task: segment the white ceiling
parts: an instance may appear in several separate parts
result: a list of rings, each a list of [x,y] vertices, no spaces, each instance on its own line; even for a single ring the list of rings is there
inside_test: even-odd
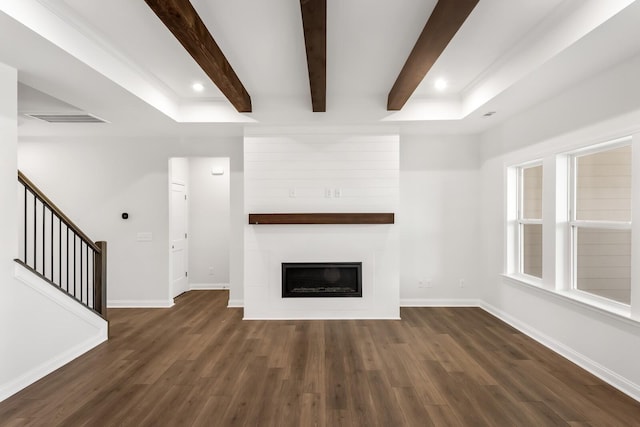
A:
[[[437,0],[328,0],[327,21],[327,113],[312,113],[299,2],[294,0],[191,0],[193,4],[251,96],[254,110],[249,114],[238,114],[143,0],[20,0],[0,0],[0,37],[18,42],[0,44],[0,61],[18,68],[21,82],[73,106],[110,121],[99,132],[146,133],[236,133],[253,124],[268,125],[311,124],[396,126],[435,132],[479,132],[592,75],[640,53],[640,4],[631,0],[481,0],[402,111],[386,112],[386,97]],[[52,131],[49,125],[22,119],[21,132],[36,134]],[[28,103],[21,102],[21,109],[53,109],[50,99],[39,106],[30,91]],[[445,93],[437,93],[432,82],[441,76],[450,83]],[[199,95],[190,90],[196,80],[206,85]],[[54,129],[72,133],[86,131],[82,129],[61,126]],[[488,119],[481,116],[490,109],[499,113]]]

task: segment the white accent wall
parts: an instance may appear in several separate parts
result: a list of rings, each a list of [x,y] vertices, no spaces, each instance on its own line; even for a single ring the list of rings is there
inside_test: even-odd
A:
[[[399,253],[397,224],[373,225],[253,225],[245,224],[245,318],[252,319],[294,318],[298,319],[327,318],[399,318]],[[397,135],[353,135],[316,133],[244,137],[245,223],[248,213],[397,212],[399,184],[399,139]],[[282,298],[281,265],[285,262],[362,262],[362,298]]]

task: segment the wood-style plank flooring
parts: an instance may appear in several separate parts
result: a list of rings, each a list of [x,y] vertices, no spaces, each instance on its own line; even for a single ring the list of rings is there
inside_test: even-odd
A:
[[[540,426],[640,426],[640,404],[483,311],[475,308],[402,308],[402,321],[241,321],[242,309],[226,309],[226,291],[192,291],[178,298],[172,309],[109,309],[112,339],[0,404],[0,426],[192,426]]]

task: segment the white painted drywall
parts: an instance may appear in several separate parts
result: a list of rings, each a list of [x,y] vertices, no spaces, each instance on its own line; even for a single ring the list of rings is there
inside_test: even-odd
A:
[[[21,169],[55,201],[93,240],[107,240],[109,247],[108,282],[108,300],[110,306],[168,306],[172,304],[169,289],[169,220],[168,203],[169,157],[230,157],[231,205],[230,298],[235,305],[242,301],[242,205],[243,201],[242,170],[242,142],[241,138],[201,139],[153,138],[75,137],[71,138],[41,138],[21,139],[18,145],[18,161]],[[138,242],[135,237],[141,232],[152,232],[152,241]],[[126,211],[130,215],[128,220],[121,219],[121,213]]]
[[[640,352],[640,323],[609,315],[542,290],[503,279],[505,250],[505,167],[511,164],[541,158],[587,145],[637,133],[640,128],[640,87],[637,83],[637,77],[640,73],[640,59],[634,58],[593,78],[578,84],[573,88],[524,113],[509,120],[482,136],[483,157],[481,198],[482,204],[481,264],[484,269],[482,298],[490,309],[565,355],[571,358],[636,397],[640,399],[640,369],[638,369],[637,356]],[[553,270],[555,242],[545,242],[544,265]],[[553,214],[556,201],[552,191],[543,200],[544,212]],[[553,288],[554,271],[542,273]],[[553,168],[547,168],[544,175],[553,173]],[[544,161],[547,166],[554,162]],[[634,170],[634,177],[640,170]]]
[[[480,230],[480,147],[478,139],[472,136],[426,136],[408,135],[400,138],[400,207],[399,211],[400,267],[400,286],[401,304],[406,305],[457,305],[479,297],[479,262],[478,258]]]
[[[640,54],[584,81],[580,81],[563,92],[497,125],[482,135],[481,157],[486,160],[511,151],[560,136],[608,119],[613,120],[634,111],[637,107],[640,96],[640,84],[636,81],[640,68]],[[500,120],[499,111],[494,118]]]
[[[189,282],[196,285],[200,288],[218,285],[229,285],[229,248],[230,226],[230,158],[192,157],[188,159],[189,169]],[[212,170],[223,174],[212,174]]]
[[[189,159],[184,157],[174,157],[169,160],[169,166],[171,182],[172,183],[184,184],[188,191],[189,177]]]
[[[0,319],[0,401],[39,379],[95,345],[105,338],[103,330],[83,321],[60,305],[15,278],[13,258],[17,258],[18,233],[17,203],[17,71],[0,63],[0,139],[0,204],[2,208],[2,220],[0,226]]]

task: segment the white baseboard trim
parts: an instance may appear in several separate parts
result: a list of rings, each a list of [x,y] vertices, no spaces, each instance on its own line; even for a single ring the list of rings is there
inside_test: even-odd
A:
[[[80,356],[107,340],[107,327],[100,330],[92,337],[63,353],[51,360],[49,360],[22,375],[18,378],[0,387],[0,402],[25,388]]]
[[[528,326],[523,322],[487,303],[481,302],[481,308],[548,348],[564,357],[607,383],[640,402],[640,385],[634,383],[580,353],[537,330]]]
[[[17,279],[31,288],[57,304],[83,321],[98,329],[104,329],[106,332],[107,322],[97,314],[91,311],[70,296],[48,283],[20,264],[15,263],[14,274]]]
[[[229,299],[227,307],[230,308],[243,308],[244,306],[244,301],[241,299]]]
[[[229,288],[229,284],[227,283],[192,283],[190,284],[189,285],[189,290],[228,290]]]
[[[400,307],[481,307],[481,301],[477,299],[440,299],[418,298],[409,298],[407,299],[400,299]]]
[[[168,308],[173,307],[174,303],[173,299],[169,300],[108,300],[107,305],[108,308]]]

